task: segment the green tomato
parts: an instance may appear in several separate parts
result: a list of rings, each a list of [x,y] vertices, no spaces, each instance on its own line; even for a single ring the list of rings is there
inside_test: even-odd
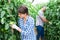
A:
[[[14,24],[16,23],[12,21],[8,24]]]

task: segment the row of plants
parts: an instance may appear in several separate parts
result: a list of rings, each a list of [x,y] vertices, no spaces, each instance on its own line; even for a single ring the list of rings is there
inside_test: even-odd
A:
[[[0,40],[20,40],[20,33],[15,30],[12,30],[10,27],[10,23],[13,22],[17,25],[18,16],[18,12],[17,11],[19,6],[25,2],[26,1],[20,0],[0,0]]]
[[[44,4],[40,4],[33,6],[32,3],[28,2],[25,1],[27,0],[0,0],[0,40],[21,40],[20,33],[15,30],[13,30],[10,28],[10,24],[8,23],[13,22],[17,25],[18,25],[17,20],[18,22],[18,12],[17,11],[19,6],[23,4],[27,6],[29,10],[29,13],[35,20],[36,23],[36,16],[38,12],[43,5],[46,5]],[[48,40],[60,40],[60,0],[57,0],[53,1],[55,0],[50,0],[50,1],[47,5],[47,9],[45,13],[45,16],[52,24],[45,23],[44,27],[45,35],[45,39]]]

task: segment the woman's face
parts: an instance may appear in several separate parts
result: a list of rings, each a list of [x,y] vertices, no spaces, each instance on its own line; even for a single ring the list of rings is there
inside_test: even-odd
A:
[[[20,18],[24,18],[26,15],[27,14],[18,13],[18,15]]]

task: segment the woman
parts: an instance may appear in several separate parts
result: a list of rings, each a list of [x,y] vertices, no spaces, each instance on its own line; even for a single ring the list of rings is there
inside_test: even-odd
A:
[[[17,27],[11,27],[17,30],[21,33],[21,40],[36,40],[36,37],[34,31],[34,19],[30,16],[28,14],[28,8],[25,6],[21,6],[20,8],[19,6],[18,13],[19,18],[18,23],[19,27],[15,26]]]

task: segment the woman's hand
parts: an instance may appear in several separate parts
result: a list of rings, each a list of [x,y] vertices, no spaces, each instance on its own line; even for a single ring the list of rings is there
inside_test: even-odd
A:
[[[15,29],[20,32],[22,31],[17,25],[13,24],[11,24],[11,28],[14,29]]]
[[[11,28],[14,29],[18,29],[18,26],[14,24],[11,24]]]

